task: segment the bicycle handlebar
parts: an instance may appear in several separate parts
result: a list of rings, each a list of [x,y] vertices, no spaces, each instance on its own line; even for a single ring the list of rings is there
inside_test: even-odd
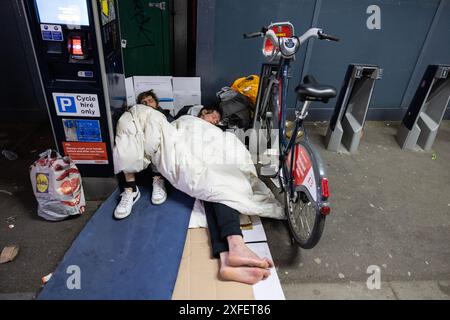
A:
[[[254,38],[259,37],[263,37],[264,35],[264,33],[262,32],[255,32],[253,33],[247,33],[243,34],[243,38],[246,39]]]
[[[323,31],[321,31],[318,33],[318,37],[321,41],[322,39],[326,40],[335,41],[337,42],[340,41],[340,38],[330,35],[323,33]]]
[[[301,44],[305,43],[309,38],[314,37],[323,40],[336,41],[340,41],[340,38],[330,35],[324,33],[322,29],[316,28],[311,28],[300,37],[298,38]],[[268,36],[276,46],[278,38],[273,30],[270,30],[265,27],[263,27],[260,32],[245,33],[242,38],[247,39]]]
[[[267,34],[265,33],[269,30],[265,27],[264,27],[260,30],[262,31],[250,33],[246,33],[243,35],[244,39],[254,38],[259,37],[263,37]]]

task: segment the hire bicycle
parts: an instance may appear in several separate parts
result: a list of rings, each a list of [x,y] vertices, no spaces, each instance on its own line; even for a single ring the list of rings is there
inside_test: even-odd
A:
[[[278,179],[278,186],[284,194],[285,213],[293,240],[297,242],[300,247],[307,249],[313,248],[319,241],[323,231],[326,217],[330,212],[328,181],[325,168],[319,155],[310,142],[303,123],[308,114],[308,109],[313,101],[326,102],[337,95],[334,87],[320,84],[310,75],[305,76],[303,82],[296,87],[297,101],[295,109],[295,122],[287,122],[287,96],[290,73],[290,66],[301,45],[313,37],[322,40],[340,41],[337,37],[325,34],[322,29],[312,28],[300,37],[294,35],[294,26],[288,22],[281,23],[273,23],[259,32],[243,34],[245,39],[260,37],[264,37],[263,54],[270,62],[263,65],[260,80],[260,85],[255,110],[253,126],[259,134],[264,136],[266,143],[265,155],[274,155],[277,161],[261,165],[259,175]]]

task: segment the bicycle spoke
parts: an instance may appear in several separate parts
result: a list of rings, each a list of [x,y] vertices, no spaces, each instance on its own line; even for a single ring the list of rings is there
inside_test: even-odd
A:
[[[300,221],[302,225],[302,229],[304,229],[304,225],[303,220],[300,214],[298,214],[298,215],[300,219]]]
[[[297,202],[291,200],[287,201],[288,217],[295,232],[302,241],[306,241],[313,233],[315,226],[316,214],[316,210],[314,205],[309,201],[305,204],[299,195],[297,193]]]
[[[311,230],[310,226],[308,222],[308,218],[306,216],[305,221],[308,228],[308,235],[311,234]]]

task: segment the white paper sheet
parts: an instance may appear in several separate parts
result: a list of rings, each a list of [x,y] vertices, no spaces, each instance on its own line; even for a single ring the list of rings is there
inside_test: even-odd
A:
[[[260,281],[253,286],[254,298],[256,300],[285,300],[284,292],[283,292],[279,278],[277,273],[275,267],[270,269],[271,275],[265,280]],[[267,257],[273,260],[267,243],[263,242],[264,243],[252,243],[246,245],[260,257]]]
[[[244,240],[246,243],[253,242],[263,242],[267,241],[267,239],[261,220],[259,216],[251,216],[252,227],[251,228],[253,229],[247,230],[243,229],[242,231]]]

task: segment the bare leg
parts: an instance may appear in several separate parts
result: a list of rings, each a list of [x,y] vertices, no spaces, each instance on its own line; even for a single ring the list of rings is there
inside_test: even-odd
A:
[[[262,258],[258,257],[255,253],[248,248],[243,240],[242,236],[238,235],[232,235],[227,237],[229,249],[228,264],[235,267],[247,266],[251,267],[266,268],[264,269],[270,268],[274,266],[273,262],[267,258]]]
[[[229,256],[228,252],[221,252],[220,255],[220,279],[228,281],[235,281],[252,285],[262,280],[265,280],[270,275],[270,271],[266,269],[255,267],[234,267],[229,265]]]
[[[124,172],[125,179],[128,183],[129,182],[135,181],[135,175],[134,173],[130,173]]]
[[[124,172],[125,180],[127,182],[134,182],[135,180],[135,175],[134,173],[130,173]],[[131,191],[133,190],[130,188],[124,188],[125,190],[128,189]]]

